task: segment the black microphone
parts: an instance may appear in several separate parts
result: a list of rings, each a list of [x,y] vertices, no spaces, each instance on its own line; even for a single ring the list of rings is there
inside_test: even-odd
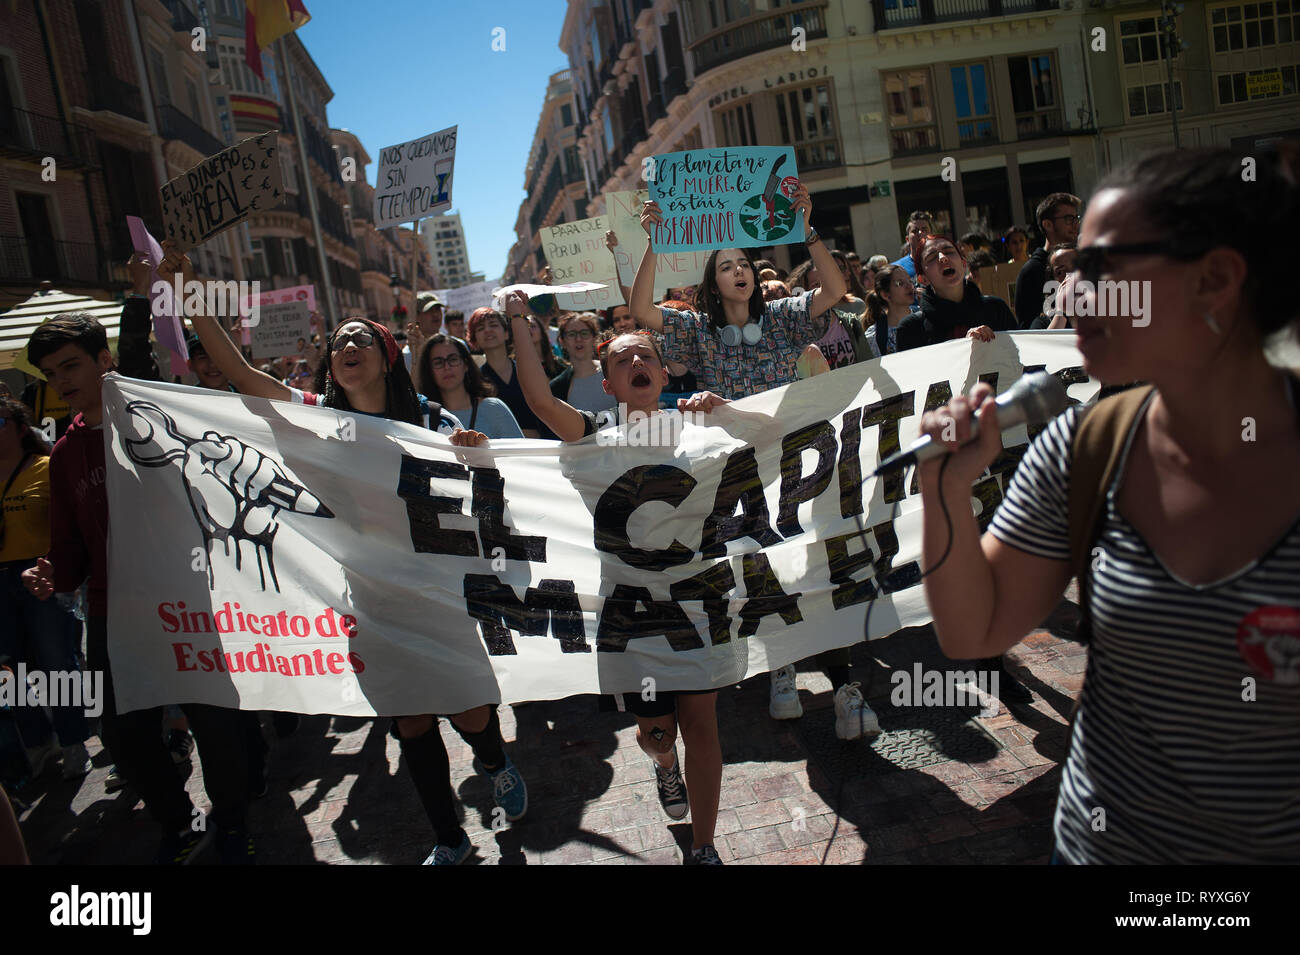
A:
[[[1069,406],[1069,398],[1063,385],[1057,378],[1045,372],[1038,372],[1020,378],[1013,386],[996,399],[998,425],[1000,430],[1005,431],[1023,424],[1039,424],[1047,421],[1064,411]],[[895,454],[883,462],[870,476],[875,477],[887,472],[908,467],[950,452],[945,444],[925,435],[913,442],[909,449]],[[970,443],[978,438],[978,422],[972,414]]]

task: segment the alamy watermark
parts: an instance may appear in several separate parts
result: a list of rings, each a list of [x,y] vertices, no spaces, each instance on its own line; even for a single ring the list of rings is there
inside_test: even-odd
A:
[[[1095,283],[1085,280],[1074,281],[1060,297],[1056,294],[1063,284],[1053,279],[1043,285],[1044,300],[1049,308],[1058,308],[1067,317],[1131,318],[1134,327],[1145,327],[1150,324],[1152,297],[1150,280],[1101,280]]]
[[[999,712],[999,670],[947,670],[925,669],[920,662],[915,662],[911,671],[897,670],[891,674],[890,681],[894,686],[890,698],[893,707],[980,707],[980,716],[988,719]]]
[[[227,317],[244,316],[243,328],[255,328],[260,322],[260,281],[210,280],[201,282],[194,280],[182,283],[178,274],[172,284],[161,279],[153,285],[152,313],[158,318],[164,317],[168,302],[163,293],[171,291],[171,301],[191,314],[200,312],[211,317]]]
[[[103,710],[103,672],[96,670],[48,671],[28,670],[24,663],[19,662],[14,670],[8,667],[0,668],[0,708],[27,707],[75,707],[83,709],[86,717],[93,718],[100,716]]]

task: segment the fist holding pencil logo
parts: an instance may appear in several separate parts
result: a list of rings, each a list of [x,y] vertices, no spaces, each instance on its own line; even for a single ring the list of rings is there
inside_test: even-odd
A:
[[[279,463],[237,438],[210,431],[197,438],[182,433],[171,417],[154,403],[136,400],[126,405],[131,432],[124,435],[124,446],[133,463],[146,467],[162,467],[177,462],[208,556],[207,567],[210,589],[215,585],[214,563],[221,559],[232,561],[236,573],[251,573],[255,562],[261,588],[266,591],[268,572],[272,586],[279,592],[273,557],[273,545],[281,512],[333,519],[333,513]]]

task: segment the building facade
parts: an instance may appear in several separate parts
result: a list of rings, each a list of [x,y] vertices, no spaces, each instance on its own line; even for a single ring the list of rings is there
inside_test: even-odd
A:
[[[897,256],[907,215],[916,208],[931,211],[943,232],[1000,234],[1010,226],[1031,224],[1036,203],[1054,190],[1087,194],[1106,171],[1144,151],[1174,145],[1159,4],[1144,0],[873,0],[858,4],[816,0],[570,0],[559,44],[568,56],[588,216],[604,210],[603,193],[642,186],[642,159],[685,149],[784,144],[794,148],[800,176],[813,193],[815,225],[834,247]],[[1173,63],[1182,144],[1256,144],[1300,128],[1296,83],[1300,60],[1300,1],[1276,0],[1270,3],[1191,2],[1176,20],[1185,46]],[[522,207],[511,267],[535,266],[525,251],[534,242]],[[797,247],[770,250],[770,257],[787,266]]]
[[[1168,43],[1160,27],[1161,10],[1158,3],[1109,0],[1088,8],[1085,18],[1088,35],[1106,37],[1106,49],[1094,52],[1090,59],[1107,164],[1119,165],[1143,152],[1173,144],[1170,101],[1178,103],[1179,146],[1226,145],[1248,150],[1282,134],[1300,137],[1300,95],[1297,88],[1297,72],[1300,68],[1300,4],[1293,0],[1259,3],[1189,1],[1175,21],[1177,37],[1186,48],[1173,47],[1173,97],[1169,89]]]
[[[516,225],[517,241],[511,250],[504,276],[513,281],[531,281],[545,264],[538,235],[539,230],[546,226],[587,217],[587,187],[576,142],[576,114],[571,70],[563,70],[551,75],[533,139],[525,172],[525,198],[520,207]]]
[[[220,104],[235,141],[278,128],[285,201],[278,209],[254,214],[248,221],[250,265],[248,278],[261,281],[266,289],[308,284],[316,285],[318,306],[323,300],[325,285],[312,228],[308,189],[314,191],[336,316],[366,312],[360,257],[354,237],[351,216],[345,212],[349,197],[330,138],[327,105],[334,94],[296,33],[289,34],[260,55],[265,79],[258,78],[245,63],[243,0],[205,0],[217,35],[219,66],[229,92],[228,101]],[[306,169],[301,162],[284,77],[291,76],[307,159]],[[290,58],[288,63],[281,62],[281,50]]]
[[[206,23],[198,0],[95,2],[88,0],[22,0],[0,5],[0,288],[0,308],[22,300],[43,281],[107,298],[126,289],[125,264],[133,249],[124,217],[138,215],[156,237],[163,232],[158,193],[161,186],[225,145],[217,101],[225,96],[213,46],[197,50],[192,31]],[[200,274],[225,279],[242,279],[248,247],[246,230],[235,229],[213,238],[190,253]]]

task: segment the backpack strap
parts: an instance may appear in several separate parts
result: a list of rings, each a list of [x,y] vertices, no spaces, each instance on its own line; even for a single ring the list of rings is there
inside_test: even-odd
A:
[[[1100,534],[1106,513],[1107,493],[1113,483],[1126,440],[1154,387],[1147,386],[1130,389],[1102,400],[1085,413],[1076,430],[1073,442],[1068,494],[1068,519],[1071,562],[1078,580],[1083,619],[1078,635],[1082,643],[1090,642],[1092,635],[1088,590],[1093,548]]]

